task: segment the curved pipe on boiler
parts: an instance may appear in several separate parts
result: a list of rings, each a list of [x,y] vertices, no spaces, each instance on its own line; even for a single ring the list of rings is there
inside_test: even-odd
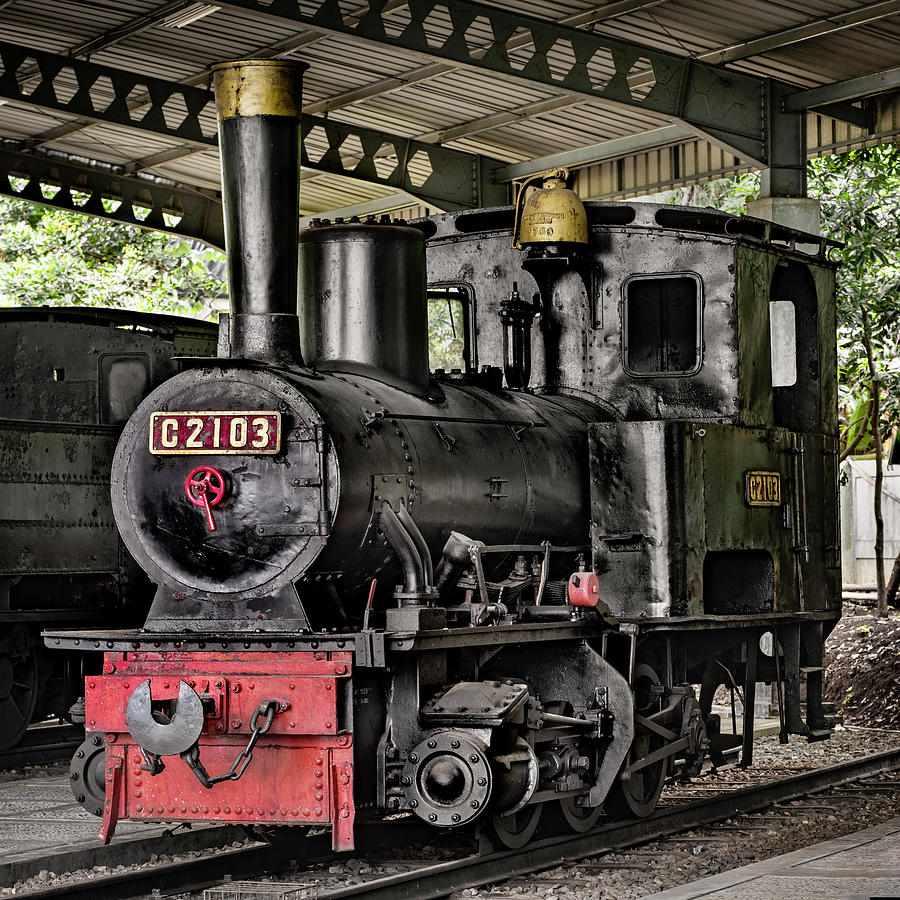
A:
[[[442,557],[436,572],[437,580],[436,588],[442,600],[446,600],[463,571],[473,563],[469,548],[476,546],[484,546],[483,541],[473,541],[465,535],[458,532],[452,531],[444,547]]]
[[[388,502],[383,502],[379,518],[379,525],[391,546],[400,560],[404,575],[404,594],[420,594],[424,592],[425,576],[424,565],[415,542],[402,523]]]
[[[430,588],[434,586],[434,573],[432,559],[425,539],[406,507],[401,504],[399,510],[398,517],[401,523],[415,544],[423,564],[426,587]]]

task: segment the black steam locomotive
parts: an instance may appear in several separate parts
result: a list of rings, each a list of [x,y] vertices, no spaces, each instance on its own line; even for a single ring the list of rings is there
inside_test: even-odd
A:
[[[283,61],[242,61],[215,69],[233,310],[216,358],[201,359],[151,393],[125,426],[112,467],[113,508],[122,539],[159,589],[142,630],[45,634],[49,646],[93,645],[105,650],[104,673],[86,681],[87,729],[105,735],[106,757],[72,763],[78,791],[93,784],[103,804],[102,839],[109,840],[118,819],[332,826],[335,849],[352,848],[354,820],[408,811],[441,828],[481,823],[502,846],[523,846],[541,822],[581,832],[601,815],[643,816],[652,811],[667,777],[689,777],[739,744],[750,760],[754,684],[767,680],[782,686],[785,731],[827,737],[821,702],[823,640],[839,617],[834,272],[821,239],[755,220],[666,206],[580,203],[555,174],[521,206],[442,215],[408,224],[319,223],[300,237],[299,318],[296,221],[301,66]],[[428,373],[427,302],[449,303],[466,339],[458,367]],[[744,686],[744,736],[723,734],[710,707],[721,683]],[[801,713],[801,669],[805,677],[805,722]]]
[[[40,307],[0,309],[0,579],[0,751],[16,746],[31,721],[66,715],[74,701],[83,694],[84,652],[46,653],[39,632],[48,625],[136,625],[142,621],[152,597],[152,586],[131,560],[116,532],[109,494],[109,474],[116,443],[123,425],[146,394],[178,371],[172,355],[214,352],[217,333],[212,325],[174,317],[115,310]]]

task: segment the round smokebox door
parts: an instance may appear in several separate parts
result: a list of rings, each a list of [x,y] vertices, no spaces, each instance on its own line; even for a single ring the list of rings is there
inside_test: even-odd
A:
[[[327,435],[315,410],[290,382],[266,370],[216,367],[185,372],[168,381],[145,400],[124,429],[111,471],[114,509],[121,535],[132,554],[153,580],[189,594],[226,595],[230,598],[272,595],[305,572],[324,547],[333,517],[329,499],[337,496],[337,471]]]

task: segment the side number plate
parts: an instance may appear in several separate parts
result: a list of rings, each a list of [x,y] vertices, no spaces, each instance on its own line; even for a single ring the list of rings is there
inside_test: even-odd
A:
[[[745,497],[749,506],[766,506],[773,507],[780,506],[782,502],[781,493],[781,473],[765,471],[746,471],[745,476]]]
[[[180,411],[176,412],[155,412],[151,414],[149,449],[151,454],[162,455],[239,454],[254,455],[279,453],[281,441],[281,413],[262,411]]]

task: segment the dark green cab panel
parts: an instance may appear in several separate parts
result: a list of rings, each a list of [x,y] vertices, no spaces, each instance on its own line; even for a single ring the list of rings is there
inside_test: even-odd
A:
[[[42,574],[114,573],[121,565],[121,548],[112,514],[109,487],[109,471],[119,429],[111,427],[55,423],[49,424],[0,419],[0,577]]]
[[[837,428],[836,380],[837,376],[836,329],[833,264],[813,257],[788,256],[773,249],[741,244],[737,251],[737,339],[739,362],[740,423],[752,427],[785,427],[795,431],[834,434]],[[788,387],[773,387],[772,326],[770,322],[770,304],[774,301],[789,301],[795,309],[796,383]]]
[[[704,615],[762,616],[773,613],[839,609],[838,525],[833,498],[834,465],[833,438],[815,434],[796,434],[783,429],[736,428],[725,424],[656,421],[603,423],[590,426],[593,564],[601,580],[601,591],[615,614],[622,617]]]

